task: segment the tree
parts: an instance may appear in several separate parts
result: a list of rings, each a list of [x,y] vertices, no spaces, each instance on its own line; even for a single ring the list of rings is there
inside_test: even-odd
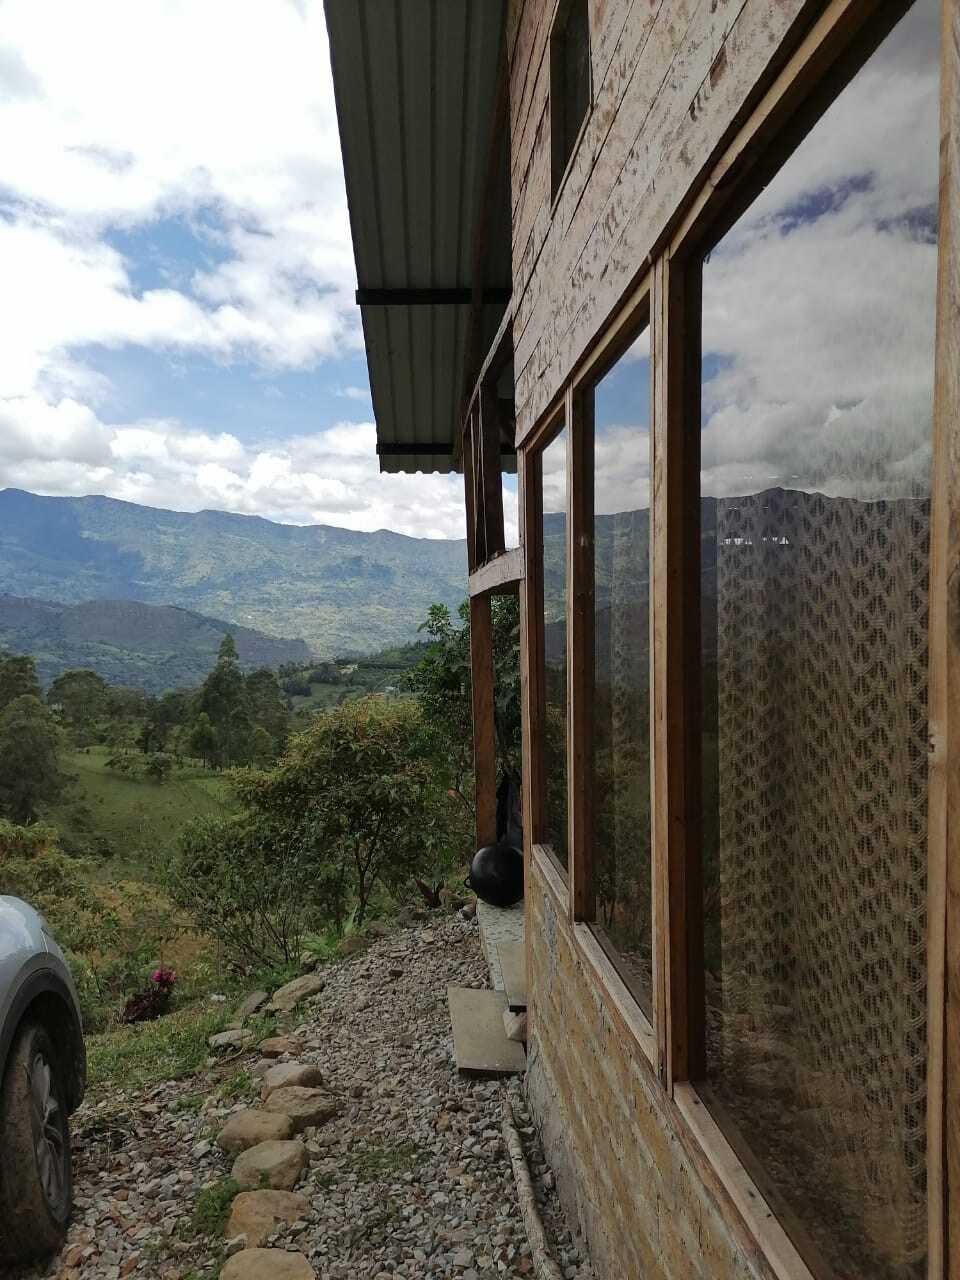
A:
[[[406,673],[402,685],[418,695],[425,719],[441,739],[453,768],[452,787],[469,805],[473,764],[472,697],[469,607],[466,601],[459,610],[460,626],[456,626],[446,605],[433,605],[419,631],[426,631],[433,642],[417,666]],[[519,783],[520,735],[519,604],[517,597],[495,597],[492,601],[494,680],[494,725],[500,767]]]
[[[41,699],[42,693],[33,658],[28,655],[8,655],[0,660],[0,712],[18,697],[26,695]]]
[[[204,767],[208,767],[216,754],[218,745],[217,735],[206,712],[201,712],[198,716],[190,735],[189,742],[189,748],[191,755],[202,759]]]
[[[170,892],[182,907],[240,958],[287,959],[292,937],[330,922],[341,934],[350,915],[362,926],[377,885],[395,895],[412,880],[441,871],[469,845],[463,810],[450,799],[442,774],[436,768],[437,744],[412,699],[390,703],[368,697],[319,714],[304,732],[292,738],[282,759],[272,769],[243,771],[232,776],[232,786],[238,801],[237,812],[224,820],[193,823],[181,840],[181,853],[170,871]]]
[[[86,669],[74,669],[60,675],[52,682],[47,697],[48,706],[60,708],[61,719],[73,732],[77,745],[82,748],[89,743],[93,727],[103,707],[105,695],[105,681],[96,672]]]
[[[250,720],[253,726],[265,731],[275,743],[274,759],[277,749],[281,749],[289,736],[291,725],[291,718],[285,705],[279,681],[273,671],[267,667],[260,667],[246,678],[246,689]],[[248,747],[247,758],[253,761],[259,759],[252,747]],[[258,739],[261,748],[263,739]]]
[[[56,800],[62,792],[66,781],[60,769],[61,734],[50,713],[37,697],[27,694],[14,699],[0,715],[0,809],[17,824],[29,823],[36,817],[39,804]]]
[[[222,768],[242,761],[244,735],[249,725],[249,708],[246,685],[239,663],[236,649],[232,636],[227,634],[221,644],[216,665],[202,686],[198,702],[199,710],[207,715],[216,735],[215,763]]]

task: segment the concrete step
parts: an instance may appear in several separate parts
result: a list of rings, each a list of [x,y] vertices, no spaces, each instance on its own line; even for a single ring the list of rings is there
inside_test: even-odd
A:
[[[500,968],[509,1009],[515,1012],[526,1010],[526,969],[525,946],[523,942],[501,942],[498,948]]]
[[[523,1045],[509,1039],[505,1031],[503,1015],[508,1008],[505,994],[497,990],[448,987],[448,997],[458,1071],[465,1075],[491,1077],[519,1074],[525,1069],[526,1059]]]

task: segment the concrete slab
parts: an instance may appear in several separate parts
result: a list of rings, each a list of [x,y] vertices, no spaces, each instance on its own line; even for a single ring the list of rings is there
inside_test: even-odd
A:
[[[491,985],[498,990],[504,990],[504,983],[499,961],[498,947],[506,942],[524,942],[524,909],[523,901],[509,908],[500,908],[478,901],[477,916],[482,950],[490,972]]]
[[[526,1065],[526,1056],[522,1045],[507,1038],[502,1015],[507,1008],[506,996],[501,992],[488,989],[448,987],[448,997],[457,1066],[461,1074],[486,1077],[511,1075],[523,1072]]]
[[[526,1009],[526,974],[525,947],[522,942],[508,942],[500,944],[498,948],[499,962],[509,1009],[515,1013]]]

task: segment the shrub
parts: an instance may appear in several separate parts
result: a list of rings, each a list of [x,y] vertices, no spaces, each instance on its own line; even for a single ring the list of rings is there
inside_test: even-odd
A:
[[[195,822],[184,834],[170,880],[170,891],[204,931],[216,937],[239,960],[264,964],[297,958],[305,930],[331,924],[340,936],[349,918],[361,927],[377,886],[397,897],[412,879],[444,867],[468,841],[460,809],[450,801],[445,773],[437,767],[437,744],[413,701],[353,700],[322,714],[289,743],[284,757],[271,770],[249,770],[233,774],[232,784],[239,802],[237,814],[225,820]]]

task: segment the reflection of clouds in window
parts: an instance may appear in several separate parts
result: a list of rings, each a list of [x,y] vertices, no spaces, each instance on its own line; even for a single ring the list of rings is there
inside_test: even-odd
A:
[[[928,486],[936,259],[935,233],[938,125],[938,40],[936,4],[917,5],[826,114],[757,201],[713,252],[703,271],[703,491],[720,497],[778,485],[869,498],[925,492]]]
[[[595,514],[603,515],[649,508],[649,365],[650,331],[646,329],[596,387],[594,397]]]
[[[543,509],[545,513],[557,513],[566,511],[566,430],[564,429],[544,450],[542,456],[542,479]]]

